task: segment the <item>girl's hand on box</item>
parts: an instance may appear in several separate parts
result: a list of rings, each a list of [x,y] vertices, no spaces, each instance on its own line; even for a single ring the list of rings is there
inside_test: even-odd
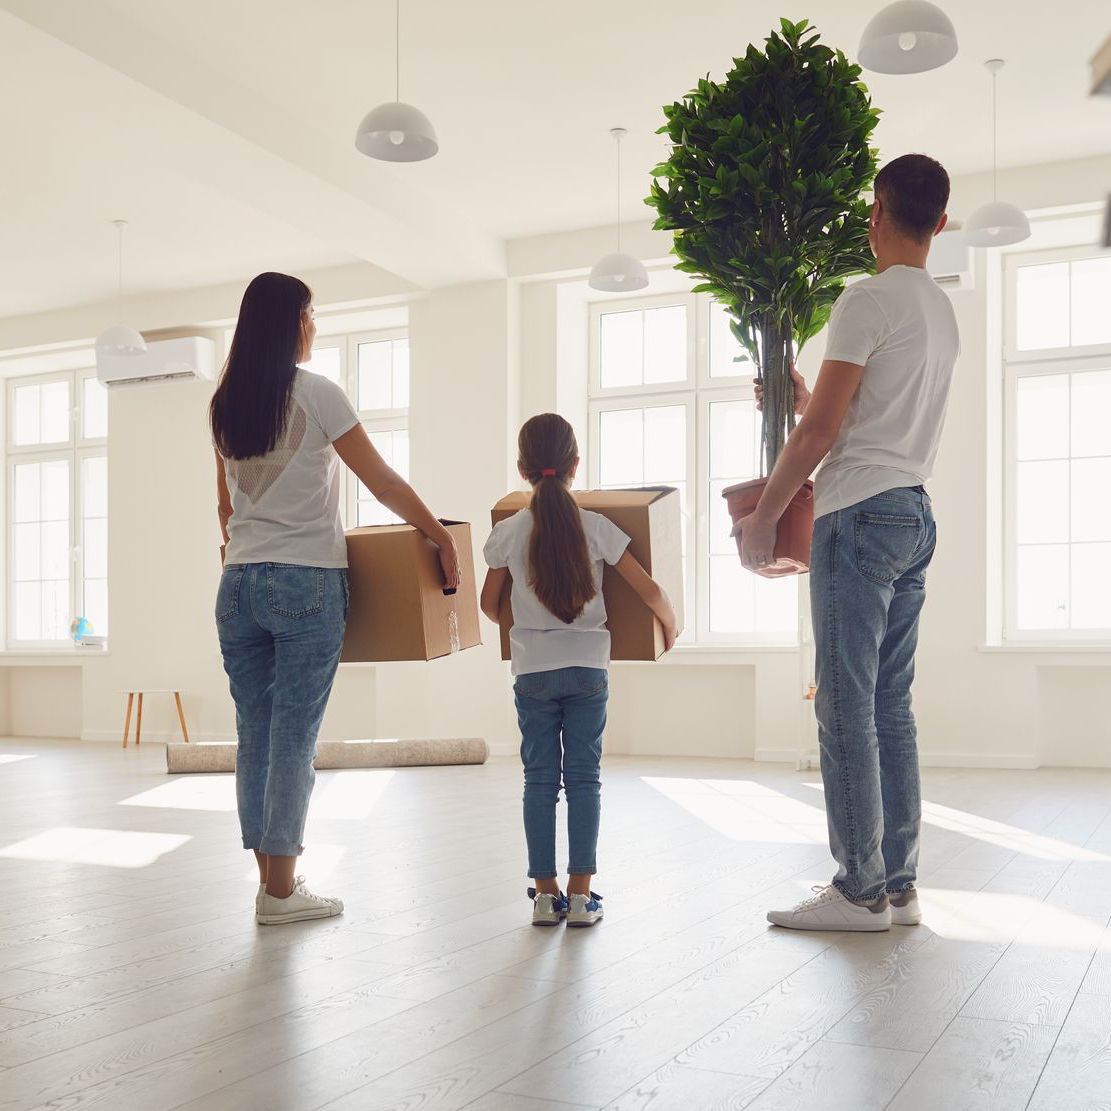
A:
[[[670,651],[674,646],[678,638],[679,633],[676,622],[672,621],[664,624],[663,628],[664,632],[665,648],[665,653]]]

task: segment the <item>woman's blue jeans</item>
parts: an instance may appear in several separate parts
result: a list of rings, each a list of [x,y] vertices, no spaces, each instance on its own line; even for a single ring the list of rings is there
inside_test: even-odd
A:
[[[556,806],[561,785],[566,793],[569,852],[569,875],[595,874],[600,817],[600,765],[608,699],[608,673],[602,668],[570,667],[518,676],[513,687],[522,739],[521,754],[524,770],[523,814],[531,878],[556,878]]]
[[[216,601],[216,619],[223,660],[236,710],[238,743],[236,770],[237,800],[244,848],[272,856],[300,856],[307,811],[315,777],[313,768],[316,740],[336,673],[343,642],[348,604],[347,571],[271,563],[226,566],[222,576]]]

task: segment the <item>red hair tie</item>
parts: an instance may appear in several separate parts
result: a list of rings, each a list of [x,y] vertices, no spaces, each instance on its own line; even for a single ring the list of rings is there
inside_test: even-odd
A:
[[[556,469],[552,468],[544,468],[541,472],[542,477],[553,477],[557,475]]]

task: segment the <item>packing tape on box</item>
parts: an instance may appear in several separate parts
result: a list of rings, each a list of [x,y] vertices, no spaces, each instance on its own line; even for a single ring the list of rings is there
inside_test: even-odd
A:
[[[448,630],[450,650],[452,654],[460,652],[462,648],[459,627],[459,621],[457,612],[453,604],[453,606],[448,616]]]

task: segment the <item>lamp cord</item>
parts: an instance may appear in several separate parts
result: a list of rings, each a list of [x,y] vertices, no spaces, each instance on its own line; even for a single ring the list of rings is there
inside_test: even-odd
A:
[[[616,179],[617,183],[616,192],[617,236],[617,250],[620,255],[622,248],[621,205],[621,143],[622,135],[615,136],[617,169]]]
[[[998,175],[997,152],[997,70],[993,69],[992,74],[992,127],[993,149],[993,203],[997,202],[997,181]]]
[[[400,85],[400,51],[399,47],[400,39],[400,0],[395,0],[395,101],[400,103],[400,97],[399,93]]]

